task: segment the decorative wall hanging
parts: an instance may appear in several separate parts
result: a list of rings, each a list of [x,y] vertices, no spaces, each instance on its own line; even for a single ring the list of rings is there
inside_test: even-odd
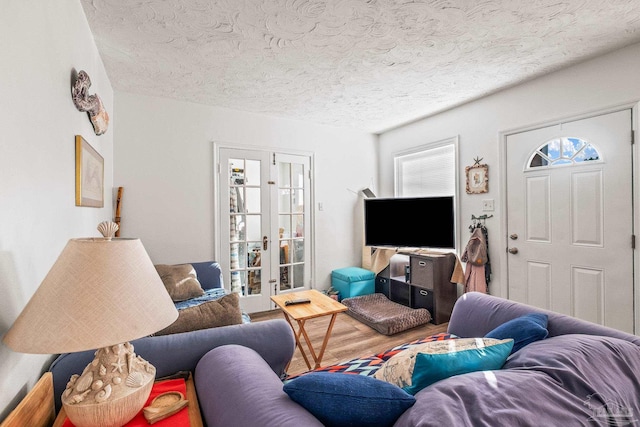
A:
[[[75,135],[75,142],[76,164],[76,189],[75,196],[76,206],[100,207],[104,207],[104,161],[102,156],[80,135]]]
[[[85,71],[80,71],[72,87],[72,97],[74,104],[79,111],[87,112],[94,129],[96,135],[103,135],[107,130],[109,122],[109,116],[100,98],[97,94],[89,95],[88,90],[91,85],[91,81],[88,75]]]
[[[480,164],[483,158],[474,158],[474,166],[468,166],[465,168],[466,176],[466,194],[479,194],[488,192],[488,165],[484,164]]]

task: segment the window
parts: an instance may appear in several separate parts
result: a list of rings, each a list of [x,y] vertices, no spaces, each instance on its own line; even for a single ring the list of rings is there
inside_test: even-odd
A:
[[[394,156],[395,168],[395,197],[428,197],[457,196],[457,186],[456,182],[457,170],[457,137],[426,145],[409,152],[398,153]]]
[[[600,161],[601,157],[597,149],[592,145],[586,141],[579,138],[571,137],[560,137],[546,142],[537,149],[531,157],[527,165],[527,169],[531,169],[551,166],[552,167],[563,165],[573,165],[588,162]]]

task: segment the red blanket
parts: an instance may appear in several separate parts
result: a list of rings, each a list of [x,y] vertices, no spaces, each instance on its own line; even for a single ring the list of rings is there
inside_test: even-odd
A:
[[[145,406],[148,406],[154,398],[163,393],[171,391],[176,391],[181,392],[186,398],[186,383],[184,379],[176,379],[157,382],[154,385]],[[189,427],[190,423],[188,411],[188,407],[185,407],[184,409],[170,417],[154,423],[154,427]],[[125,425],[127,427],[144,427],[150,425],[144,417],[141,410],[132,420]],[[74,425],[67,419],[63,425],[63,427],[74,427]]]

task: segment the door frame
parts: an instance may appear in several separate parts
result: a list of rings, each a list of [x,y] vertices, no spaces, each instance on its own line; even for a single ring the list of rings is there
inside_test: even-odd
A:
[[[524,132],[572,121],[580,120],[628,109],[632,111],[632,130],[636,135],[640,124],[638,113],[640,109],[640,101],[621,104],[614,106],[592,110],[581,114],[571,115],[505,130],[498,132],[499,165],[498,170],[499,193],[501,202],[500,207],[502,213],[499,228],[504,250],[499,249],[500,270],[500,276],[504,278],[497,287],[499,291],[498,297],[509,298],[508,291],[508,255],[506,250],[509,244],[508,235],[507,187],[506,179],[507,173],[507,137],[512,134]],[[634,199],[632,208],[633,212],[633,232],[637,237],[640,233],[640,185],[639,160],[638,137],[632,147],[633,164],[632,171],[632,184]],[[640,263],[640,240],[637,239],[633,257],[633,267],[634,333],[640,332],[640,272],[638,267]]]
[[[315,278],[317,275],[315,228],[315,157],[313,152],[294,149],[265,146],[232,143],[221,141],[212,141],[212,147],[213,151],[212,156],[212,169],[211,184],[213,192],[212,202],[213,238],[214,245],[213,250],[213,254],[214,260],[218,260],[221,254],[221,241],[218,237],[221,232],[221,217],[218,210],[220,203],[220,195],[218,178],[220,175],[220,149],[254,150],[263,152],[289,154],[309,157],[310,161],[310,205],[309,209],[310,221],[310,228],[309,233],[311,240],[309,258],[311,264],[310,269],[310,279],[311,289],[316,289]],[[230,283],[224,282],[224,288],[229,290]],[[275,305],[271,301],[271,307],[275,309]]]

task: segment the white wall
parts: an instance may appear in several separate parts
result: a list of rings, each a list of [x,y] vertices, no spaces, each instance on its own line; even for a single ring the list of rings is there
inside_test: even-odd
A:
[[[113,92],[91,34],[79,1],[71,0],[44,2],[37,0],[4,0],[0,17],[0,94],[0,279],[0,334],[4,335],[36,289],[70,238],[99,235],[95,228],[99,222],[111,218],[112,212],[111,202],[113,142],[113,121],[107,133],[99,137],[95,135],[86,113],[77,111],[71,99],[71,76],[73,68],[88,71],[93,83],[90,92],[100,95],[109,113],[113,118]],[[49,357],[19,354],[0,344],[0,419],[4,418],[39,378]],[[105,209],[75,207],[75,137],[79,133],[105,158]]]
[[[640,100],[640,43],[551,74],[445,112],[387,132],[380,136],[380,172],[381,192],[386,195],[393,195],[393,153],[430,142],[460,135],[459,145],[461,210],[459,217],[462,232],[460,252],[464,249],[469,235],[466,229],[471,221],[471,215],[482,215],[482,199],[496,199],[494,217],[488,220],[490,254],[494,273],[491,284],[491,294],[506,296],[506,231],[503,226],[504,218],[503,195],[501,191],[500,160],[501,132],[579,115]],[[472,165],[475,157],[483,157],[483,162],[489,165],[489,193],[478,195],[466,195],[465,190],[464,166]]]
[[[376,137],[364,132],[259,115],[171,100],[116,92],[116,114],[118,125],[115,138],[115,186],[124,186],[122,210],[122,236],[141,238],[154,263],[174,263],[213,260],[216,240],[214,233],[214,198],[213,143],[310,152],[314,153],[315,171],[315,187],[316,287],[323,288],[329,287],[331,270],[352,265],[361,265],[361,232],[357,214],[358,196],[350,191],[370,186],[377,174]],[[317,211],[317,202],[323,202],[324,211]]]

